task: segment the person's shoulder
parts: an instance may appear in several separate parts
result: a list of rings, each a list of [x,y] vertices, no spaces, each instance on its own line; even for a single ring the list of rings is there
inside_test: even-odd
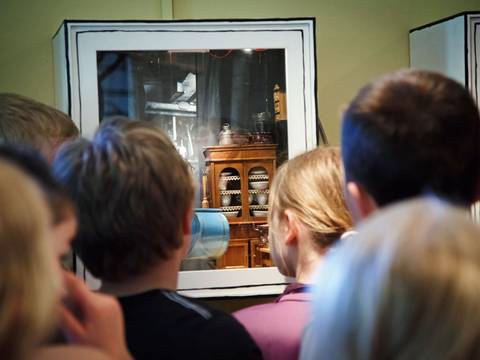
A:
[[[202,332],[198,334],[197,343],[198,349],[207,349],[211,359],[221,359],[225,358],[234,359],[262,359],[261,351],[243,325],[231,315],[210,306],[198,300],[176,294],[183,300],[190,304],[193,304],[204,311],[209,313],[208,319],[203,323]]]
[[[212,355],[212,358],[219,359],[225,358],[236,359],[261,359],[262,357],[260,349],[242,324],[236,320],[233,316],[216,312],[214,316],[205,324],[204,329],[198,340],[202,343],[199,347],[208,348]]]
[[[119,299],[126,311],[125,322],[126,320],[127,337],[145,351],[145,333],[151,334],[155,332],[157,339],[159,334],[170,339],[168,351],[175,349],[177,358],[218,359],[261,359],[260,350],[242,325],[230,315],[216,309],[201,301],[184,296],[174,291],[158,289],[148,292]],[[151,320],[155,318],[159,321],[149,321],[148,327],[141,325],[140,318]],[[189,346],[185,348],[185,339],[188,339]]]
[[[270,303],[262,304],[250,306],[236,311],[232,315],[237,319],[241,319],[247,317],[255,317],[260,314],[260,315],[267,314],[277,309],[279,304],[274,302]]]
[[[278,303],[274,303],[262,304],[249,307],[236,311],[233,315],[247,330],[257,342],[262,338],[276,337],[275,334],[285,332],[285,323],[289,321],[286,319],[297,318],[298,312],[291,304]],[[298,304],[292,304],[297,308]]]
[[[266,304],[262,304],[256,305],[241,309],[237,311],[232,314],[247,330],[250,334],[254,335],[257,328],[264,329],[270,325],[271,319],[275,320],[278,315],[282,318],[282,314],[281,314],[277,314],[282,306],[278,303],[268,303]]]
[[[33,358],[37,360],[44,360],[58,359],[81,360],[85,359],[94,360],[110,360],[111,358],[106,354],[98,350],[91,347],[84,346],[70,345],[55,345],[51,346],[44,346],[39,348],[35,350]]]
[[[176,292],[170,291],[162,291],[162,295],[167,299],[168,299],[171,305],[189,312],[194,316],[200,317],[204,320],[209,320],[213,318],[220,317],[227,315],[222,312],[211,307],[195,299],[190,298],[182,295]]]
[[[237,311],[233,313],[233,316],[248,328],[247,324],[255,324],[260,323],[262,328],[265,328],[266,324],[265,323],[269,324],[271,319],[274,323],[293,316],[295,317],[310,309],[310,293],[302,293],[298,294],[291,294],[283,295],[281,299],[275,302],[251,306]]]

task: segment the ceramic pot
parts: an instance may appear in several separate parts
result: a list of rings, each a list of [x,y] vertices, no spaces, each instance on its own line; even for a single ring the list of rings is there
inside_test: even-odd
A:
[[[224,206],[225,207],[230,205],[231,201],[231,195],[229,194],[225,194],[221,196],[221,202],[222,206]]]

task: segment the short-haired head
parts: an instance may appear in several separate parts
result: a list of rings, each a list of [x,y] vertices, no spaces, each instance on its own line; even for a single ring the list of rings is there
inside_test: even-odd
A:
[[[68,196],[63,188],[53,176],[48,164],[44,158],[39,152],[28,146],[23,144],[4,143],[0,143],[0,158],[13,164],[21,169],[35,181],[42,191],[46,199],[51,211],[53,224],[57,224],[64,220],[68,213],[74,213],[74,207]]]
[[[280,223],[285,220],[285,211],[290,211],[307,232],[312,242],[311,250],[319,253],[323,252],[340,238],[343,233],[350,229],[352,221],[346,206],[343,191],[343,173],[339,148],[323,146],[304,153],[288,161],[280,167],[273,181],[269,199],[270,205],[269,220],[272,244],[275,262],[283,274],[293,275],[287,270],[288,264],[280,264],[287,259],[279,259],[280,251],[275,251],[277,244],[276,233]]]
[[[480,122],[479,111],[468,91],[460,84],[438,73],[416,70],[401,70],[380,78],[362,88],[350,104],[343,115],[342,136],[342,153],[347,181],[352,181],[360,184],[379,206],[425,193],[433,193],[452,202],[464,205],[472,203],[476,198],[480,175]]]
[[[0,143],[0,159],[7,161],[18,167],[34,180],[42,192],[42,194],[48,205],[51,215],[51,245],[55,248],[57,256],[60,258],[67,254],[70,249],[70,244],[77,228],[75,208],[74,205],[64,189],[52,175],[49,165],[40,153],[28,146],[22,144]],[[72,265],[70,260],[63,264],[68,267]]]
[[[2,358],[11,359],[24,359],[29,351],[38,346],[48,336],[54,321],[54,306],[60,291],[60,274],[56,272],[52,246],[49,240],[49,212],[40,192],[35,183],[24,174],[21,170],[6,162],[0,160],[0,203],[2,207],[0,219],[0,253],[2,257],[0,264],[0,351]]]
[[[443,359],[480,358],[480,328],[471,325],[480,322],[480,228],[469,219],[464,208],[455,208],[436,199],[417,198],[386,207],[367,219],[358,229],[358,233],[348,241],[342,244],[321,264],[315,284],[312,324],[305,335],[302,346],[302,359],[318,358],[325,354],[336,354],[337,358],[367,359],[375,358],[422,359]]]
[[[184,244],[182,229],[185,216],[191,209],[193,198],[193,183],[188,165],[181,157],[170,140],[160,129],[149,123],[121,121],[117,119],[115,122],[101,126],[96,133],[92,141],[81,139],[65,145],[54,160],[54,173],[65,186],[77,206],[79,221],[79,231],[74,243],[74,248],[93,275],[108,281],[120,281],[147,272],[155,265],[171,256],[172,251],[178,249]]]
[[[5,142],[14,143],[24,143],[42,152],[47,159],[51,160],[60,144],[69,139],[77,137],[79,132],[72,119],[62,112],[25,96],[9,93],[0,93],[0,139]]]

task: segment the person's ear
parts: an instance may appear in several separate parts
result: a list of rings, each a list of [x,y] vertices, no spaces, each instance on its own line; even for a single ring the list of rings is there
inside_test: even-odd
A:
[[[192,234],[192,222],[193,218],[194,210],[192,206],[189,206],[183,217],[182,227],[182,231],[184,236],[187,236]]]
[[[297,217],[293,211],[286,209],[283,216],[284,220],[285,232],[284,242],[287,246],[290,245],[295,245],[298,243],[299,227],[299,223]]]
[[[472,204],[476,202],[479,202],[480,200],[480,180],[478,181],[477,182],[475,196],[473,200]]]
[[[352,181],[346,182],[346,199],[347,205],[355,222],[357,222],[367,217],[377,209],[378,207],[375,201],[371,195],[359,184]]]
[[[181,230],[183,237],[182,254],[182,258],[186,256],[190,248],[191,243],[192,239],[191,240],[192,234],[192,222],[194,213],[193,204],[191,205],[193,206],[189,206],[186,211],[183,217],[182,225]]]

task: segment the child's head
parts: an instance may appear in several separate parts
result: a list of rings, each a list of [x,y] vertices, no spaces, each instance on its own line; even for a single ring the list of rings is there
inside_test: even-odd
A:
[[[39,344],[47,335],[54,322],[54,307],[60,291],[60,275],[56,270],[54,255],[50,241],[50,221],[49,212],[42,195],[34,183],[22,172],[10,164],[0,161],[0,202],[2,209],[0,216],[0,252],[2,259],[0,263],[0,355],[6,359],[23,359],[28,351]]]
[[[0,144],[0,159],[7,161],[18,167],[34,180],[41,190],[43,195],[49,206],[51,217],[51,227],[55,250],[58,257],[65,255],[70,248],[70,243],[76,232],[76,217],[74,205],[58,182],[53,177],[48,165],[43,157],[35,150],[27,146],[18,144]]]
[[[343,174],[339,149],[331,147],[319,147],[314,150],[307,152],[292,159],[280,167],[273,181],[270,196],[269,229],[273,260],[283,274],[289,276],[296,276],[295,271],[298,261],[309,261],[305,258],[309,253],[321,254],[339,239],[341,235],[351,227],[351,219],[345,204],[343,193]],[[306,250],[299,255],[296,251],[299,239],[303,241],[302,246]],[[309,240],[303,242],[304,237]]]
[[[80,139],[62,147],[53,164],[54,173],[64,185],[77,206],[79,222],[79,230],[74,242],[74,248],[92,274],[106,281],[117,282],[145,273],[161,261],[168,260],[174,251],[182,249],[186,243],[184,235],[191,231],[191,220],[186,219],[191,215],[193,196],[193,183],[188,165],[180,156],[169,138],[157,127],[145,122],[126,122],[117,120],[113,123],[101,126],[91,141]]]
[[[340,245],[336,252],[329,256],[320,268],[313,304],[313,320],[304,338],[301,358],[310,359],[317,358],[323,354],[336,354],[337,358],[367,359],[373,358],[424,359],[474,359],[480,356],[480,329],[477,325],[480,321],[480,228],[471,222],[463,208],[454,208],[435,199],[415,199],[385,208],[365,221],[358,229],[358,233],[352,240]]]
[[[51,107],[26,97],[15,94],[7,93],[0,93],[0,140],[10,143],[21,143],[26,144],[42,152],[45,157],[50,161],[53,157],[58,148],[64,141],[77,137],[79,132],[72,120],[65,114]]]
[[[411,70],[402,70],[377,79],[360,90],[343,115],[342,136],[342,153],[345,169],[346,180],[370,196],[375,207],[381,206],[425,193],[433,193],[449,201],[467,206],[476,199],[480,176],[480,122],[479,111],[468,91],[460,84],[439,74],[425,71]],[[352,208],[352,213],[360,213],[358,217],[366,217],[365,211]],[[347,190],[352,190],[346,196],[355,196],[355,188],[349,188],[347,183]]]

